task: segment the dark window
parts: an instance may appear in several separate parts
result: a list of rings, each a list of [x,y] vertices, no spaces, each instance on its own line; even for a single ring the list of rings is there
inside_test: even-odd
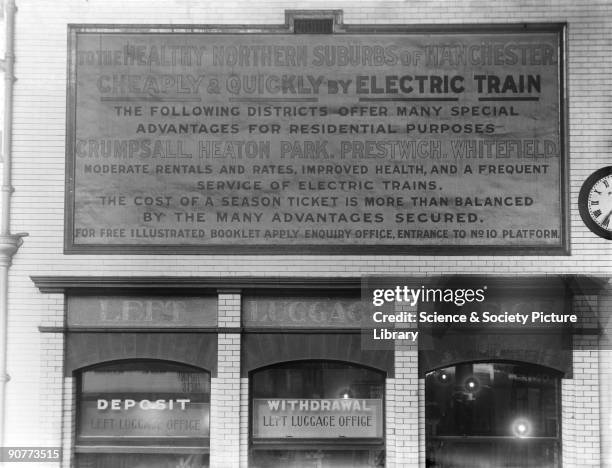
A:
[[[307,18],[297,19],[297,17],[294,21],[294,34],[332,34],[334,21],[330,18]]]
[[[210,374],[202,370],[177,364],[148,361],[109,363],[81,372],[79,380],[76,467],[81,468],[126,468],[182,466],[200,468],[208,466],[210,395]]]
[[[428,373],[426,377],[426,411],[427,467],[449,468],[498,467],[546,468],[559,466],[560,406],[560,377],[558,373],[541,367],[522,364],[496,363],[466,363],[441,369]]]
[[[383,437],[384,433],[384,373],[348,363],[321,361],[284,363],[257,371],[251,375],[252,414],[251,435],[252,445],[250,466],[262,468],[302,468],[307,467],[330,468],[384,467]]]

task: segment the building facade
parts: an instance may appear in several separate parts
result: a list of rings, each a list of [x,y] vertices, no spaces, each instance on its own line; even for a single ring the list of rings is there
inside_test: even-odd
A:
[[[263,2],[130,1],[64,0],[49,2],[5,2],[6,60],[4,175],[5,326],[2,446],[62,448],[61,459],[40,466],[83,467],[601,467],[612,466],[612,356],[610,337],[612,249],[610,241],[588,228],[580,213],[579,193],[591,174],[610,165],[612,4],[592,1]],[[577,316],[573,324],[420,327],[412,339],[371,341],[372,284],[456,291],[472,288],[487,290],[481,309],[527,313],[538,311]],[[394,151],[407,151],[424,164],[392,175],[379,163],[396,159]],[[393,314],[419,313],[428,301],[391,305]],[[273,215],[266,202],[284,207],[283,220],[259,227],[260,218]],[[453,194],[454,209],[447,209],[432,191]],[[456,314],[441,298],[429,302],[440,313]],[[199,134],[198,165],[190,161],[195,132]],[[486,207],[486,194],[499,194],[501,207]],[[407,322],[392,329],[414,334],[416,326]],[[368,182],[383,187],[368,202]],[[295,215],[317,216],[300,226]],[[607,227],[606,210],[599,215],[600,230]]]

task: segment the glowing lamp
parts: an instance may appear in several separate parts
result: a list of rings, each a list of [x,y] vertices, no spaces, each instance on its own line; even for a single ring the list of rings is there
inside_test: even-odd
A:
[[[530,436],[532,429],[530,421],[524,418],[519,418],[514,421],[512,425],[512,431],[515,436],[519,438],[525,438]]]
[[[440,371],[436,371],[435,375],[436,381],[440,384],[447,384],[451,383],[452,379],[452,375],[448,373],[443,370],[438,370]]]
[[[479,382],[476,378],[472,376],[465,380],[465,381],[464,385],[466,390],[471,393],[474,393],[478,391],[480,386]]]

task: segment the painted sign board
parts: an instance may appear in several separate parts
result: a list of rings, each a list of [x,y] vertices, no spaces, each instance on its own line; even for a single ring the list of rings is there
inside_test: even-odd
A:
[[[68,308],[67,323],[70,328],[87,327],[122,328],[141,328],[212,327],[217,326],[217,297],[199,298],[164,296],[69,296],[67,300]]]
[[[383,438],[383,404],[381,399],[356,399],[352,398],[320,399],[253,399],[253,439],[296,438]]]
[[[87,400],[81,403],[80,420],[80,438],[110,437],[138,437],[188,438],[201,437],[209,437],[209,424],[210,404],[202,402],[192,402],[189,398],[163,399],[152,400],[132,398],[116,398],[112,399],[101,398],[93,400]]]
[[[354,328],[359,329],[367,323],[368,313],[367,304],[358,299],[344,299],[317,297],[293,297],[289,298],[269,297],[247,297],[242,298],[243,318],[243,324],[248,327],[276,328],[280,327],[289,328],[315,328],[319,327],[332,328]]]
[[[201,30],[127,29],[72,27],[71,32],[69,94],[68,99],[66,252],[82,252],[297,253],[464,253],[470,249],[494,254],[512,251],[564,253],[567,249],[563,91],[562,28],[518,28],[411,31],[407,28],[326,35],[298,35],[285,33],[228,33]]]

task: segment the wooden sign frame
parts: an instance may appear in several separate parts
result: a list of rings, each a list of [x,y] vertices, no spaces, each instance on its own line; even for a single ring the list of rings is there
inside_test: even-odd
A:
[[[67,103],[65,219],[64,252],[68,254],[211,254],[250,255],[270,254],[277,255],[509,255],[570,255],[569,194],[567,140],[567,104],[565,47],[566,41],[566,25],[561,23],[485,25],[435,25],[431,26],[411,25],[352,25],[336,24],[342,15],[334,14],[334,37],[349,34],[369,35],[400,34],[413,35],[436,34],[490,34],[555,33],[558,39],[558,95],[559,173],[557,202],[561,212],[554,214],[560,225],[558,240],[553,243],[531,241],[525,244],[515,245],[507,242],[497,245],[489,243],[478,243],[478,239],[464,239],[465,244],[421,244],[405,239],[403,243],[391,243],[379,242],[375,239],[367,243],[359,243],[348,241],[341,243],[276,243],[272,240],[250,244],[246,243],[213,243],[206,239],[200,243],[158,242],[141,244],[112,242],[79,242],[75,237],[75,211],[78,198],[75,194],[77,186],[76,177],[77,94],[77,37],[82,34],[133,34],[240,35],[249,34],[282,36],[293,33],[293,25],[289,19],[286,25],[202,25],[69,25],[68,36],[69,59],[68,64]]]

